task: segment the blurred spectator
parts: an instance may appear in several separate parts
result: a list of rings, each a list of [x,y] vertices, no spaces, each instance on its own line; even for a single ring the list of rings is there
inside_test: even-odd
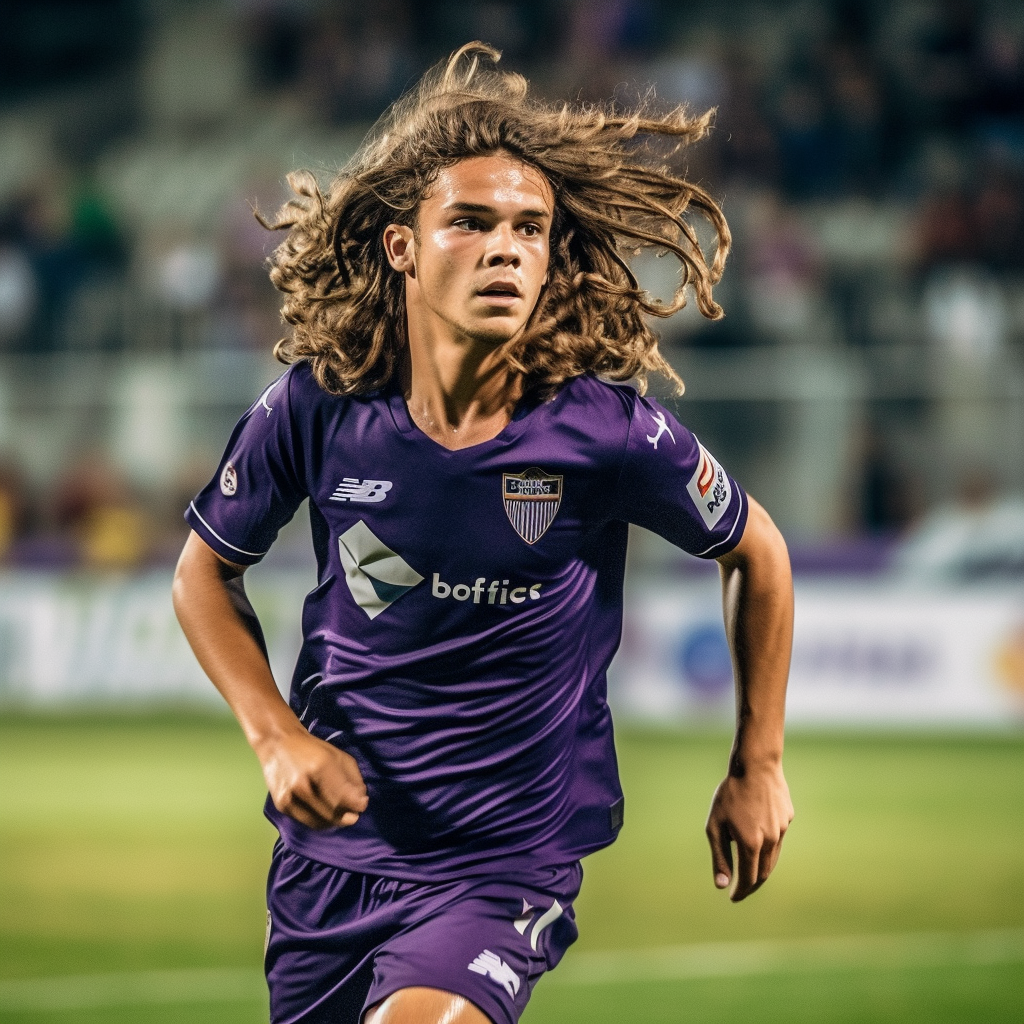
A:
[[[1024,580],[1024,495],[1000,494],[994,475],[984,467],[977,467],[963,474],[955,501],[934,509],[907,538],[894,561],[895,571],[906,580],[922,583]]]
[[[993,271],[1020,273],[1024,268],[1024,175],[1019,167],[1015,169],[1007,166],[993,166],[982,179],[974,208],[979,257]],[[1024,149],[1020,155],[1024,164]]]
[[[996,162],[977,168],[976,177],[969,185],[935,191],[926,197],[922,206],[918,226],[919,263],[922,269],[968,261],[981,263],[995,271],[1020,273],[1024,268],[1024,173],[1018,168]]]
[[[66,343],[67,318],[77,292],[86,285],[108,278],[122,269],[124,262],[123,242],[113,217],[96,189],[88,181],[77,186],[62,169],[54,169],[51,175],[15,197],[4,219],[0,248],[3,258],[0,263],[0,303],[6,303],[13,319],[0,328],[0,336],[28,335],[27,342],[36,351],[58,349]]]
[[[301,62],[301,82],[308,108],[329,122],[342,123],[353,120],[373,121],[399,95],[415,76],[420,66],[411,46],[412,22],[408,6],[400,0],[382,0],[371,7],[348,5],[322,11],[307,38]]]
[[[257,83],[271,89],[290,85],[296,81],[302,69],[305,43],[310,31],[313,15],[313,5],[303,0],[236,0],[243,19],[243,29],[247,36],[252,63],[253,76]]]
[[[920,37],[916,79],[919,103],[917,112],[926,125],[948,130],[959,130],[965,127],[977,100],[979,81],[976,71],[977,55],[980,39],[980,5],[972,0],[941,0],[928,8],[931,18]]]
[[[65,174],[55,174],[51,180],[38,184],[18,199],[17,207],[24,244],[35,273],[39,292],[39,315],[33,348],[47,350],[59,347],[62,318],[75,291],[87,276],[88,264],[86,256],[74,236],[72,228],[72,199],[70,186]]]
[[[196,238],[186,238],[171,244],[158,256],[154,267],[157,296],[172,310],[188,312],[210,305],[220,284],[222,262],[218,251],[212,243]]]
[[[1014,27],[992,18],[985,27],[979,53],[979,94],[977,98],[976,111],[982,138],[989,148],[1020,160],[1024,157],[1024,34],[1019,24]]]
[[[868,431],[864,448],[860,497],[861,529],[872,536],[891,537],[903,533],[920,517],[922,508],[920,478],[897,458],[883,431],[873,428]]]
[[[72,192],[70,203],[70,234],[87,265],[87,273],[92,276],[99,276],[122,269],[125,261],[124,242],[114,216],[101,192],[92,180],[82,180]]]
[[[886,167],[885,140],[885,119],[881,84],[872,71],[872,61],[863,48],[835,48],[829,55],[832,72],[832,100],[840,183],[849,194],[875,195],[882,184]]]
[[[215,348],[247,348],[267,352],[281,335],[280,297],[269,281],[267,259],[284,237],[283,233],[267,231],[254,217],[257,196],[264,197],[258,208],[272,218],[277,206],[284,198],[279,182],[263,180],[254,182],[234,196],[225,206],[217,231],[216,237],[221,264],[220,286],[212,308],[209,344]]]
[[[635,76],[623,73],[626,56],[649,58],[661,39],[664,24],[654,3],[643,0],[569,0],[565,5],[564,24],[561,52],[555,59],[559,81],[556,86],[559,92],[577,94],[596,101],[606,101],[628,79],[631,88],[636,86]]]
[[[17,461],[8,457],[0,457],[0,565],[4,562],[5,558],[25,532],[28,524],[29,509],[25,477]]]
[[[840,186],[843,170],[840,143],[833,125],[827,120],[824,96],[811,78],[795,77],[784,82],[777,105],[776,128],[783,185],[788,195],[796,199],[803,199],[835,195]]]
[[[962,262],[973,258],[977,241],[970,196],[965,188],[946,188],[926,196],[920,215],[917,229],[919,264],[924,269],[943,264]]]
[[[1005,347],[1009,323],[1006,298],[998,282],[980,268],[966,266],[958,268],[941,269],[933,272],[926,285],[923,298],[923,315],[929,337],[941,352],[968,363],[985,364],[993,360]]]
[[[736,47],[727,52],[726,65],[728,76],[727,91],[716,121],[719,130],[711,139],[722,151],[723,168],[727,177],[723,185],[737,179],[748,186],[756,181],[763,187],[778,184],[778,142],[763,108],[767,87],[758,67],[741,47]]]
[[[152,540],[151,522],[143,506],[125,482],[102,457],[88,457],[74,464],[63,474],[57,490],[52,499],[54,523],[58,529],[76,537],[81,564],[91,568],[112,570],[137,568],[147,556]]]
[[[38,290],[35,276],[30,260],[22,247],[14,239],[0,241],[0,349],[19,348],[23,346],[37,306]]]
[[[816,241],[791,210],[772,192],[762,192],[753,200],[746,221],[747,240],[743,268],[746,279],[751,317],[760,330],[773,337],[788,336],[803,337],[816,328],[820,304],[822,299],[820,255]]]

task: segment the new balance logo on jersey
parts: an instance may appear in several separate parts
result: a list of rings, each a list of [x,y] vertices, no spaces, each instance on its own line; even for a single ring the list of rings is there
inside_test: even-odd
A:
[[[708,529],[713,529],[721,519],[728,507],[732,497],[730,480],[716,460],[698,441],[698,461],[693,475],[687,485],[687,490]]]
[[[394,485],[391,481],[383,480],[361,480],[354,478],[344,478],[334,491],[329,500],[342,502],[346,501],[358,503],[375,503],[383,501]]]
[[[467,966],[470,971],[489,977],[503,986],[510,997],[514,998],[518,992],[521,984],[521,980],[514,970],[496,954],[486,949]]]
[[[339,552],[349,589],[355,602],[372,620],[424,579],[396,553],[375,536],[364,521],[360,520],[339,537]]]
[[[657,450],[659,441],[663,434],[667,433],[675,445],[676,441],[674,435],[666,421],[664,412],[660,411],[655,414],[651,414],[657,426],[657,430],[654,436],[646,435],[646,440],[651,443],[654,449]]]

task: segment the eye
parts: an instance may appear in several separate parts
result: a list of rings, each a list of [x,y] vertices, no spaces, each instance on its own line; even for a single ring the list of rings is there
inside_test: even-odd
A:
[[[523,233],[529,237],[535,237],[541,234],[542,232],[540,225],[530,222],[522,225],[520,229]]]
[[[453,221],[453,226],[469,231],[481,230],[482,226],[481,222],[476,217],[463,217]]]

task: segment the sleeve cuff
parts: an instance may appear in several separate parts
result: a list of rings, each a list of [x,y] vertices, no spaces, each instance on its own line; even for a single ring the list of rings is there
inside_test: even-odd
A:
[[[267,552],[254,552],[246,550],[231,543],[218,534],[203,517],[192,501],[186,511],[184,517],[191,527],[212,550],[225,559],[236,564],[247,565],[257,564]]]

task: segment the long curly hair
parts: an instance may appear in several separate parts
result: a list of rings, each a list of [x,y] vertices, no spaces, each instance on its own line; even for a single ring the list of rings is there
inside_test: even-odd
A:
[[[683,148],[709,133],[713,111],[692,118],[682,106],[658,112],[651,96],[629,111],[587,104],[550,104],[531,98],[524,77],[496,70],[500,52],[474,41],[425,74],[418,86],[381,117],[353,158],[323,192],[311,172],[297,171],[287,178],[295,195],[265,227],[289,231],[271,258],[270,279],[285,295],[282,314],[293,330],[275,346],[275,356],[285,364],[307,358],[320,387],[334,394],[364,393],[384,386],[393,376],[406,343],[403,275],[389,267],[382,237],[389,222],[415,227],[416,209],[441,170],[465,158],[505,152],[543,172],[555,197],[548,280],[525,330],[503,345],[506,361],[522,374],[525,392],[550,397],[565,381],[587,373],[618,381],[634,380],[643,392],[650,372],[661,372],[681,394],[683,382],[663,357],[648,318],[666,318],[686,305],[686,287],[692,287],[698,309],[709,320],[724,315],[711,290],[721,277],[730,242],[729,228],[716,201],[672,165]],[[627,261],[646,247],[675,257],[680,265],[678,284],[670,300],[660,301],[642,290]],[[715,238],[706,257],[688,214],[695,210],[709,223]]]

